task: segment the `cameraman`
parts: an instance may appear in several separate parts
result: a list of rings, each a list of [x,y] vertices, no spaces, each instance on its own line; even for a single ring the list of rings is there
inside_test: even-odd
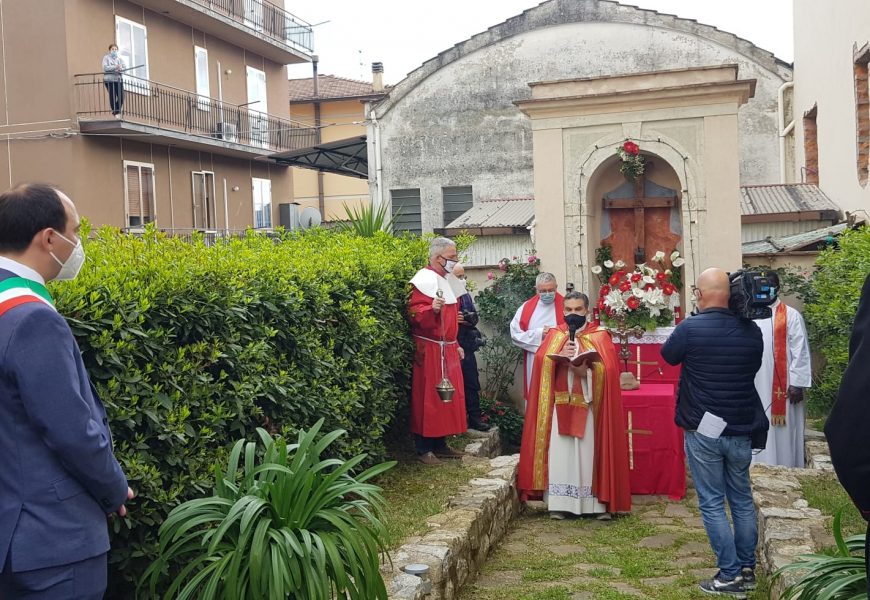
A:
[[[459,329],[457,339],[460,346],[464,352],[464,358],[460,361],[463,374],[468,428],[479,431],[489,431],[490,425],[481,420],[479,375],[475,352],[485,344],[484,336],[477,328],[479,317],[470,294],[466,292],[458,296],[459,302]],[[464,283],[467,279],[463,265],[456,264],[452,274]]]
[[[677,326],[662,348],[661,355],[670,365],[682,364],[675,416],[676,424],[685,429],[685,449],[707,535],[716,556],[719,571],[712,579],[701,581],[700,586],[704,592],[745,598],[745,591],[755,586],[754,575],[757,527],[749,476],[752,453],[751,433],[768,429],[767,420],[754,384],[755,375],[761,364],[763,352],[762,333],[753,321],[737,316],[728,309],[730,293],[728,275],[720,269],[710,268],[702,273],[692,291],[700,312]],[[726,515],[724,502],[727,497],[732,517],[733,531]]]

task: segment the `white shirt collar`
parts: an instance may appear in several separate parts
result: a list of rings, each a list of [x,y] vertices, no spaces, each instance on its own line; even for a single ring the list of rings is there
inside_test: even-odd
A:
[[[34,281],[43,285],[45,285],[45,280],[40,274],[31,268],[7,257],[0,256],[0,269],[4,269],[11,272],[20,277]]]

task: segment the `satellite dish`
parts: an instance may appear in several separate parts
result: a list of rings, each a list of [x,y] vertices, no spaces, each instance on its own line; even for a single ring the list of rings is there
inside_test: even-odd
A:
[[[303,229],[307,229],[318,226],[321,224],[322,219],[321,214],[317,208],[312,207],[308,207],[303,210],[299,216],[299,226]]]

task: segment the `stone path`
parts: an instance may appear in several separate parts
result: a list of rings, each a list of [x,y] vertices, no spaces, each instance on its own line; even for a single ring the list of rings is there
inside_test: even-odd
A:
[[[492,552],[476,582],[466,587],[460,596],[461,600],[635,600],[639,598],[654,600],[685,600],[711,597],[698,590],[698,581],[715,573],[715,561],[703,528],[694,491],[690,489],[686,499],[678,503],[659,496],[634,496],[632,515],[604,522],[589,518],[579,518],[560,521],[551,520],[542,506],[527,506],[499,546]],[[754,597],[765,598],[764,592],[759,588]]]

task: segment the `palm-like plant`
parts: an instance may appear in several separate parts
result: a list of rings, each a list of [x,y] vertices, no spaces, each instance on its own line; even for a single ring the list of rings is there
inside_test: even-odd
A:
[[[861,535],[852,536],[844,539],[841,526],[842,510],[834,516],[833,531],[837,549],[833,555],[821,554],[813,554],[798,556],[799,560],[781,568],[773,576],[774,581],[788,571],[796,571],[800,573],[798,581],[786,587],[781,596],[781,600],[867,600],[867,578],[865,568],[865,536]]]
[[[281,437],[272,438],[264,429],[257,430],[265,449],[261,460],[257,461],[257,443],[238,440],[232,450],[224,473],[215,465],[216,484],[213,497],[190,500],[173,509],[160,529],[160,556],[145,573],[139,588],[149,583],[152,597],[171,565],[180,565],[163,597],[167,599],[273,600],[346,598],[363,600],[386,599],[386,590],[379,569],[379,555],[384,551],[383,500],[380,487],[365,482],[393,467],[395,461],[374,466],[355,476],[351,473],[366,457],[360,454],[347,462],[320,458],[326,448],[346,432],[337,430],[317,438],[323,423],[322,418],[308,431],[299,431],[297,444],[289,444]]]
[[[337,224],[334,229],[344,232],[352,232],[363,237],[372,237],[379,231],[384,231],[392,234],[395,216],[389,216],[389,208],[385,205],[375,208],[371,203],[357,207],[353,207],[343,204],[348,220]]]

